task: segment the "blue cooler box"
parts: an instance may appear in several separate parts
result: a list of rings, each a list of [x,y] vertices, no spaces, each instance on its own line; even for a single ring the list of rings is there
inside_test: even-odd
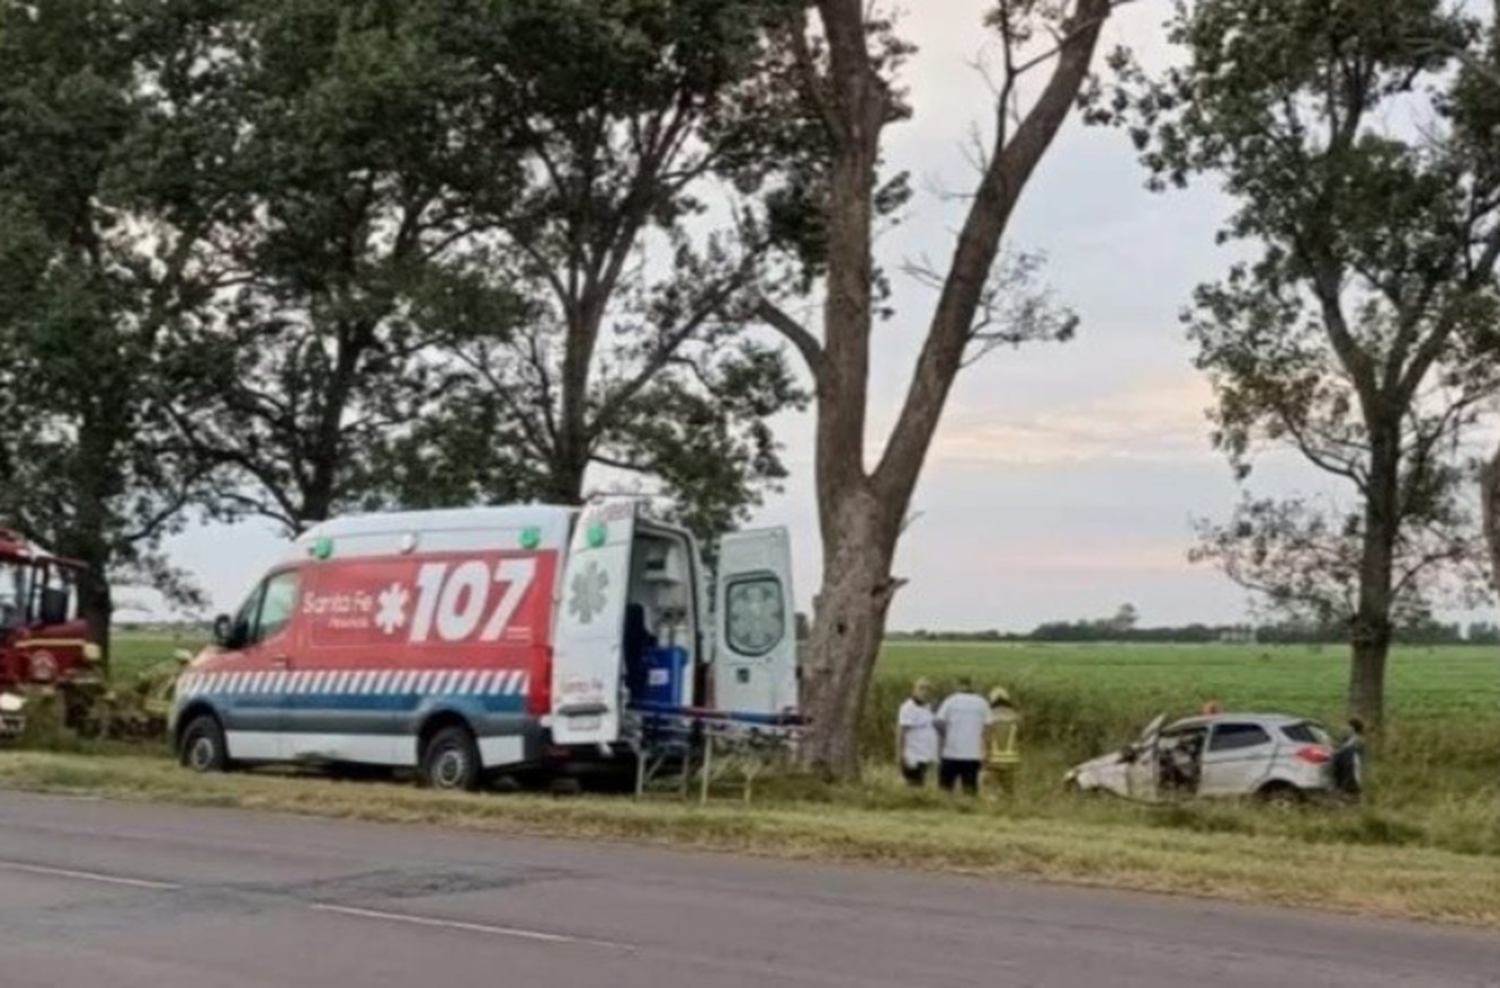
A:
[[[644,699],[647,703],[672,707],[681,706],[683,701],[683,685],[688,659],[686,650],[676,646],[655,648],[646,657],[646,674],[647,680]]]

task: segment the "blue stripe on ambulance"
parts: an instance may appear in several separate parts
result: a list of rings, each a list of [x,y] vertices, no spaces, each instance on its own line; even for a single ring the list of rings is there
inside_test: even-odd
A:
[[[379,672],[350,670],[338,672],[305,671],[291,672],[225,672],[189,673],[178,682],[176,696],[179,705],[196,698],[232,703],[238,709],[268,709],[285,708],[406,712],[433,701],[460,701],[492,713],[522,713],[530,677],[518,670],[464,670],[416,672]]]

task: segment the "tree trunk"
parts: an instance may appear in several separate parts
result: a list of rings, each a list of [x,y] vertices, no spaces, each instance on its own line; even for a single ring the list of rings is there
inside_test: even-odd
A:
[[[1365,507],[1365,521],[1356,611],[1351,622],[1351,663],[1348,696],[1349,713],[1360,716],[1373,728],[1381,724],[1385,711],[1385,673],[1393,632],[1392,619],[1395,549],[1400,522],[1400,427],[1385,428],[1377,425],[1371,428],[1371,471]]]
[[[807,644],[803,680],[806,713],[816,727],[803,751],[803,760],[827,779],[857,778],[861,760],[859,725],[867,692],[885,632],[887,615],[897,584],[889,577],[898,526],[889,522],[880,504],[867,489],[832,508],[839,524],[825,536],[824,570],[817,612]]]
[[[112,590],[102,568],[91,567],[88,572],[80,576],[77,589],[79,615],[87,626],[89,639],[98,644],[101,651],[100,670],[107,676],[110,669],[110,645],[113,603]]]
[[[550,503],[561,505],[575,505],[582,502],[584,484],[590,457],[585,449],[571,453],[560,447],[550,459],[546,484],[547,497]]]
[[[1484,514],[1484,530],[1489,549],[1493,578],[1496,590],[1500,592],[1500,447],[1497,447],[1495,455],[1485,467],[1482,482],[1482,490]]]
[[[302,502],[294,528],[298,535],[315,525],[330,519],[333,511],[335,477],[338,469],[341,454],[334,452],[321,459],[314,465],[314,474],[309,485],[303,493]]]
[[[864,460],[871,336],[874,319],[874,206],[882,133],[895,108],[892,93],[871,61],[864,0],[820,0],[818,6],[828,50],[827,86],[814,85],[807,95],[822,115],[830,146],[827,245],[828,268],[822,351],[815,363],[817,386],[816,474],[824,572],[803,675],[803,704],[813,726],[803,759],[830,778],[856,778],[860,769],[859,726],[867,689],[881,647],[891,600],[900,583],[890,575],[896,544],[924,461],[969,343],[982,294],[1008,221],[1024,187],[1075,102],[1111,4],[1109,0],[1083,0],[1067,24],[1055,71],[1034,107],[1012,133],[1003,129],[965,224],[911,386],[884,456],[872,476]]]
[[[85,564],[87,570],[79,575],[76,588],[79,617],[85,622],[90,637],[101,649],[101,670],[107,675],[110,667],[110,639],[113,605],[109,580],[117,549],[111,539],[111,498],[117,494],[120,479],[115,469],[118,436],[111,408],[96,405],[85,412],[79,423],[77,456],[70,472],[76,501],[73,519],[58,534],[56,552]]]
[[[802,686],[802,699],[812,727],[802,760],[829,779],[855,779],[861,770],[858,726],[868,682],[879,652],[891,595],[887,589],[895,535],[883,524],[884,508],[865,467],[864,452],[874,274],[872,242],[880,137],[888,109],[888,93],[872,68],[866,47],[863,6],[855,0],[825,0],[821,5],[825,30],[829,37],[833,99],[829,108],[832,158],[827,209],[829,254],[828,287],[824,310],[824,353],[818,371],[815,471],[824,569]]]

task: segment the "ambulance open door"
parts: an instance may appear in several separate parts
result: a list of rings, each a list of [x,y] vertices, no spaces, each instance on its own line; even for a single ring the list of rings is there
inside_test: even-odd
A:
[[[797,669],[796,615],[791,578],[791,556],[788,530],[780,527],[729,534],[720,543],[715,592],[714,705],[720,709],[755,714],[778,714],[799,708]]]
[[[584,509],[573,534],[560,587],[551,679],[551,732],[555,743],[569,745],[609,743],[618,739],[621,719],[621,691],[624,619],[630,580],[630,566],[638,503],[633,499],[613,498],[592,502]]]

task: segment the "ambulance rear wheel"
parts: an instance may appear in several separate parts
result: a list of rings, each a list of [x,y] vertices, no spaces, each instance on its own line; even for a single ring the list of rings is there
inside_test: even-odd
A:
[[[440,790],[473,792],[479,788],[482,778],[482,767],[479,752],[471,732],[463,727],[454,726],[441,729],[435,734],[424,750],[421,765],[421,781],[424,786]]]
[[[200,773],[227,771],[230,766],[223,729],[215,716],[205,714],[197,717],[185,729],[180,751],[180,760],[185,767]]]

